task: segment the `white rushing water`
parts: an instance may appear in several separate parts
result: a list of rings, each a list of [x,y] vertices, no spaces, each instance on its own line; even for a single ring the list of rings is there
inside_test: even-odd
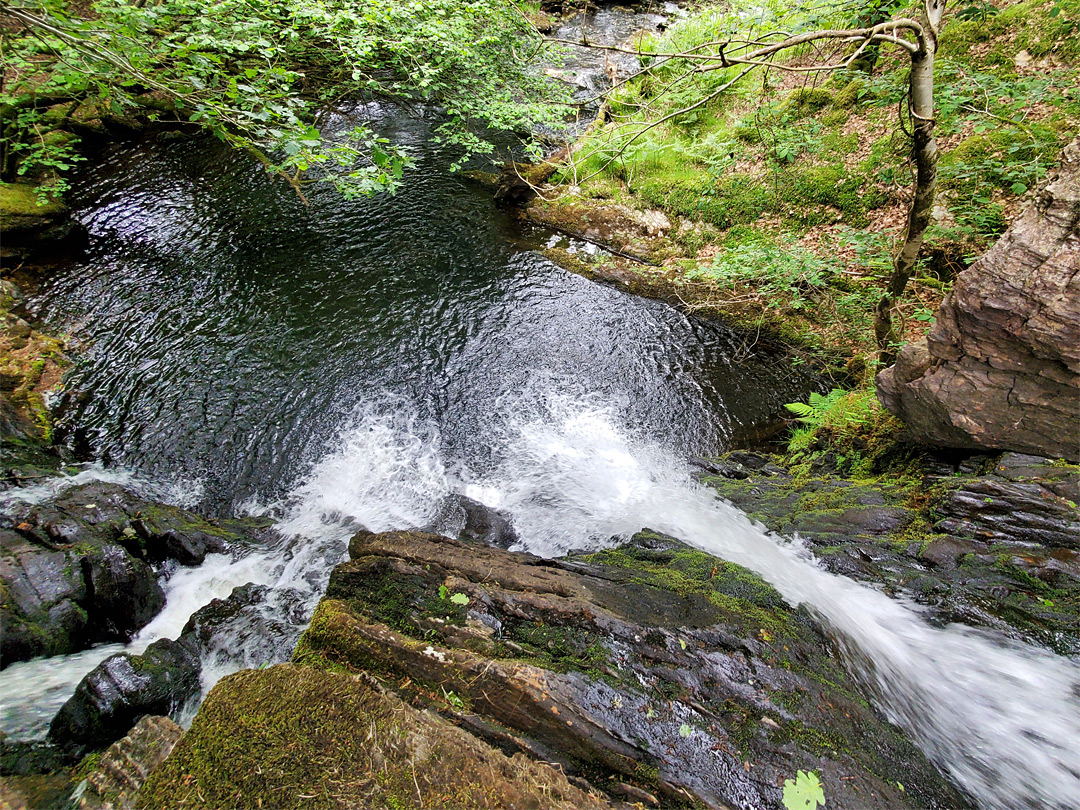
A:
[[[612,409],[585,400],[548,395],[499,409],[490,420],[495,466],[482,474],[443,463],[438,430],[415,417],[406,403],[394,401],[363,409],[343,431],[339,446],[320,460],[284,503],[275,505],[285,537],[280,547],[236,560],[216,556],[199,568],[177,571],[168,582],[168,606],[128,649],[143,649],[154,637],[175,637],[192,610],[248,581],[272,586],[308,616],[333,566],[344,557],[348,538],[359,525],[374,531],[430,525],[446,496],[456,490],[510,513],[524,549],[546,556],[608,544],[648,526],[760,573],[793,604],[806,603],[830,626],[849,650],[848,663],[890,720],[903,727],[932,759],[987,808],[1072,808],[1080,795],[1080,664],[1047,651],[961,626],[933,627],[925,621],[916,607],[823,569],[799,541],[772,536],[694,480],[685,463],[621,427]],[[84,672],[118,645],[64,658],[13,665],[2,676],[5,712],[14,695],[34,697],[51,673],[54,692],[63,679],[57,671]],[[226,648],[205,668],[205,686],[253,660]]]

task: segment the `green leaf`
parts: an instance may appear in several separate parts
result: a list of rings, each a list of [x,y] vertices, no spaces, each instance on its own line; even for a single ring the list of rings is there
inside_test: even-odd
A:
[[[805,420],[813,417],[817,409],[811,405],[804,403],[786,403],[784,407],[793,413],[802,420]]]
[[[795,780],[785,780],[783,788],[783,805],[788,810],[816,810],[818,805],[825,806],[825,796],[820,782],[816,772],[806,772],[799,770]]]
[[[693,731],[691,726],[685,723],[680,726],[679,731],[680,737],[685,738],[689,738]]]
[[[1020,182],[1016,182],[1011,185],[1011,189],[1015,194],[1020,195],[1024,194],[1027,190],[1027,186]]]
[[[463,593],[455,593],[449,598],[452,603],[459,605],[467,605],[470,601],[468,596]]]

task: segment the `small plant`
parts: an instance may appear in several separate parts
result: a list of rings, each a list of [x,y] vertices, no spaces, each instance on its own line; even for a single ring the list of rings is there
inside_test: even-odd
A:
[[[469,598],[465,593],[456,592],[451,594],[445,584],[439,585],[438,594],[440,600],[447,600],[456,605],[464,606],[469,604]]]
[[[818,451],[830,450],[837,468],[853,475],[869,474],[883,454],[887,454],[895,444],[895,422],[878,404],[874,390],[869,388],[850,391],[835,388],[827,394],[811,393],[808,403],[790,403],[785,406],[796,416],[801,425],[795,429],[789,439],[788,450],[794,459],[818,455]]]
[[[930,309],[923,307],[919,307],[915,312],[913,316],[915,320],[932,325],[936,320],[934,313]]]
[[[783,788],[783,803],[787,810],[815,810],[820,805],[825,807],[825,799],[822,787],[816,772],[807,772],[799,770],[795,780],[785,780]]]
[[[453,691],[449,691],[444,688],[443,691],[444,698],[449,705],[456,711],[461,712],[465,711],[466,707],[465,701]]]
[[[986,0],[976,0],[956,12],[956,18],[963,21],[973,20],[982,22],[998,14],[998,9]]]
[[[795,414],[798,420],[814,427],[819,427],[824,425],[830,414],[849,393],[841,389],[834,389],[825,395],[815,392],[810,394],[808,403],[788,403],[784,406],[790,411]]]

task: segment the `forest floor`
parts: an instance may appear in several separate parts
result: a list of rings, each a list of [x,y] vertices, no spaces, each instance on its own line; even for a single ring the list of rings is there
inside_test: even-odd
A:
[[[572,243],[549,249],[549,256],[570,269],[747,329],[751,335],[775,338],[826,368],[839,388],[870,387],[877,368],[872,319],[905,229],[912,179],[910,143],[899,115],[909,74],[906,54],[883,50],[873,72],[795,73],[777,69],[754,72],[706,106],[655,126],[657,121],[711,91],[722,79],[694,79],[668,91],[662,72],[627,82],[612,93],[605,123],[594,127],[527,210],[534,221],[615,249],[623,256],[577,250]],[[936,70],[937,139],[941,154],[935,215],[919,265],[901,304],[905,340],[921,338],[955,277],[1004,232],[1058,158],[1080,119],[1080,2],[1004,1],[970,12],[966,20],[950,13],[942,31]],[[646,46],[659,51],[684,50],[714,39],[729,21],[723,8],[706,6]],[[820,60],[820,53],[794,53],[787,67],[804,67]]]

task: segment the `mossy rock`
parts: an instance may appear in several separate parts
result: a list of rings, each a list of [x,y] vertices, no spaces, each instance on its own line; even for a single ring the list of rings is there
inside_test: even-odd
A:
[[[846,224],[859,228],[867,223],[866,211],[885,203],[883,195],[863,176],[848,172],[842,165],[813,166],[785,171],[781,180],[776,184],[780,210],[793,222],[805,226],[815,226],[828,220],[827,208],[837,209],[843,217]]]
[[[442,808],[543,807],[558,810],[609,808],[608,802],[568,783],[565,776],[553,768],[518,755],[509,757],[438,717],[418,711],[360,678],[283,664],[266,670],[247,670],[223,679],[211,692],[189,730],[157,773],[151,776],[135,800],[138,808],[310,807],[327,808]]]
[[[553,561],[418,532],[358,533],[350,544],[351,561],[338,565],[293,661],[334,676],[367,675],[416,704],[429,706],[513,750],[528,750],[605,787],[622,782],[661,797],[662,806],[678,808],[731,804],[737,795],[750,806],[780,806],[779,783],[801,768],[818,770],[833,807],[965,806],[900,732],[877,718],[808,610],[790,607],[776,590],[753,572],[647,530],[619,548]],[[754,764],[753,771],[714,769],[717,749]],[[858,791],[847,783],[853,773],[860,774]],[[753,698],[744,691],[748,678],[756,685]]]
[[[643,183],[638,192],[645,201],[670,213],[706,222],[721,228],[755,222],[769,207],[769,191],[766,184],[760,179],[749,175],[733,174],[717,179],[703,171],[676,177],[662,177],[652,178]]]
[[[788,96],[785,107],[799,115],[806,115],[816,112],[835,102],[833,93],[824,88],[802,87],[794,90]]]
[[[33,230],[44,228],[54,223],[56,219],[66,212],[66,207],[60,200],[47,196],[43,202],[36,193],[36,186],[26,183],[0,183],[0,232],[6,233],[11,232]]]
[[[858,102],[865,94],[865,83],[859,79],[853,79],[838,91],[833,99],[834,106],[841,108],[849,108],[855,106]]]

